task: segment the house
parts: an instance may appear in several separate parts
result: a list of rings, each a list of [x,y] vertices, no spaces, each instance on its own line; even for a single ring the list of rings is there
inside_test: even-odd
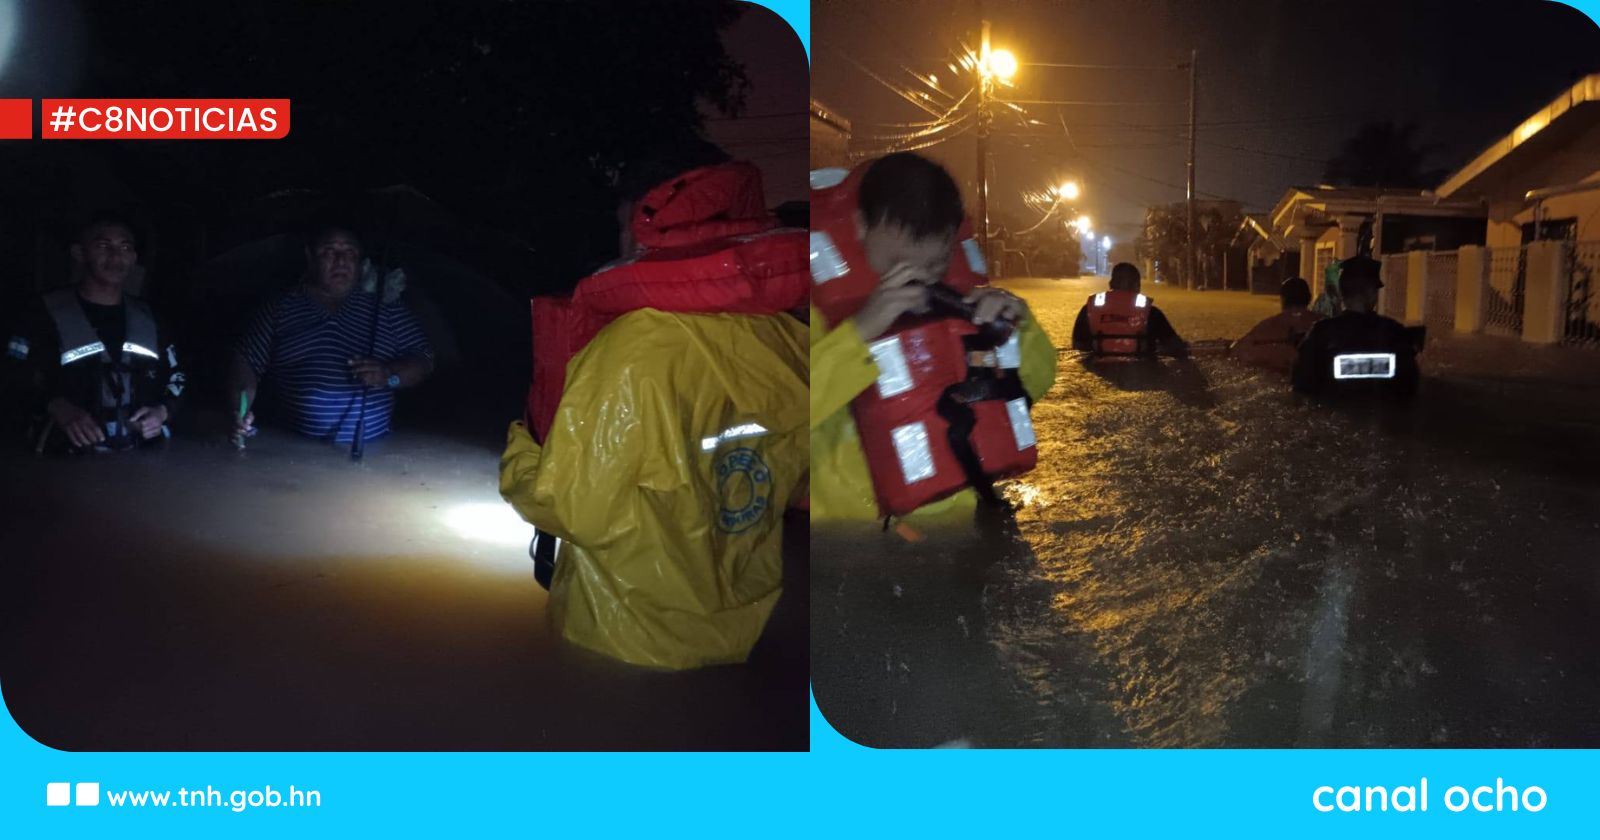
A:
[[[1454,274],[1457,302],[1452,327],[1464,332],[1499,332],[1537,343],[1556,343],[1600,347],[1600,207],[1600,74],[1590,74],[1535,111],[1447,179],[1435,191],[1442,201],[1473,201],[1484,208],[1483,250],[1462,249]]]
[[[848,148],[851,131],[850,122],[812,98],[809,103],[810,123],[810,166],[812,170],[831,167],[849,167],[851,163]]]
[[[1600,74],[1591,74],[1545,105],[1451,176],[1436,190],[1440,198],[1481,202],[1487,209],[1486,245],[1490,248],[1524,244],[1539,239],[1600,241]]]
[[[1269,226],[1270,216],[1264,213],[1243,214],[1241,222],[1229,245],[1229,254],[1243,252],[1243,288],[1254,294],[1277,294],[1281,283],[1288,278],[1299,274],[1298,251],[1291,250],[1286,240],[1273,232]],[[1228,263],[1229,274],[1225,277],[1225,289],[1240,285],[1231,273],[1239,266],[1235,260]]]
[[[1475,201],[1447,201],[1425,190],[1372,187],[1319,186],[1290,188],[1261,223],[1257,241],[1251,245],[1251,290],[1267,285],[1256,278],[1258,271],[1281,280],[1296,274],[1309,281],[1314,295],[1322,292],[1325,270],[1331,262],[1366,253],[1376,258],[1413,251],[1453,250],[1464,244],[1483,244],[1484,209]]]

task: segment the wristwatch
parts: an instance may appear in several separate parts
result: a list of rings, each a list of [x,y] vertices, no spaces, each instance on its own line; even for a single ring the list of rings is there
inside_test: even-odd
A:
[[[391,373],[386,382],[388,388],[392,390],[398,388],[401,383],[401,377],[396,373]]]

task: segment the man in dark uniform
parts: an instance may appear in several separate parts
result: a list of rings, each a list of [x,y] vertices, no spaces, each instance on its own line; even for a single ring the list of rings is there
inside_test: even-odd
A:
[[[138,259],[132,227],[119,218],[102,216],[83,226],[70,249],[75,271],[75,286],[48,293],[7,343],[7,355],[19,368],[22,387],[37,417],[31,441],[39,451],[98,451],[127,449],[168,436],[167,425],[185,385],[170,338],[146,303],[125,293],[125,285]]]
[[[1339,315],[1316,322],[1299,348],[1293,373],[1293,387],[1300,392],[1315,396],[1341,396],[1406,400],[1415,394],[1420,379],[1416,357],[1419,342],[1411,330],[1394,320],[1375,313],[1381,286],[1378,261],[1360,256],[1341,263],[1340,284],[1345,310]]]

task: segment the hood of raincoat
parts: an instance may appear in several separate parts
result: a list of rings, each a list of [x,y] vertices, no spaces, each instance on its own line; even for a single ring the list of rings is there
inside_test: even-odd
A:
[[[635,203],[631,220],[632,233],[637,242],[647,248],[683,247],[729,237],[747,235],[778,227],[778,220],[766,209],[760,170],[752,163],[739,161],[713,165],[687,171],[653,188]]]

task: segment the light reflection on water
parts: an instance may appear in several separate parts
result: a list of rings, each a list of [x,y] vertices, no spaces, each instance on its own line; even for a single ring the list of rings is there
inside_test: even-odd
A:
[[[993,646],[1026,690],[1044,705],[1101,702],[1123,731],[1102,733],[1104,742],[1144,746],[1289,745],[1365,738],[1377,744],[1439,729],[1412,720],[1372,720],[1360,734],[1335,726],[1357,707],[1420,691],[1417,676],[1431,670],[1426,645],[1414,637],[1346,634],[1343,626],[1386,596],[1365,591],[1418,571],[1459,597],[1445,609],[1477,615],[1494,599],[1486,586],[1438,580],[1449,544],[1476,550],[1484,536],[1473,514],[1519,508],[1482,469],[1427,453],[1418,415],[1389,418],[1344,414],[1301,404],[1278,382],[1213,359],[1196,366],[1214,400],[1198,401],[1162,389],[1130,389],[1066,360],[1054,392],[1036,407],[1041,468],[1006,488],[1030,551],[1011,564],[1013,587],[989,594]],[[1000,602],[1042,585],[1041,609],[1033,613],[1004,608]],[[1073,640],[1094,654],[1065,667],[1047,651],[1068,648]],[[1355,677],[1341,682],[1341,663],[1366,659]]]

